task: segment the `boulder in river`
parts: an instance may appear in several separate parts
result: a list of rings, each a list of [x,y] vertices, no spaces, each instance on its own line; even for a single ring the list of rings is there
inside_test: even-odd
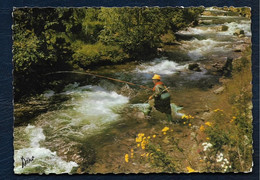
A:
[[[234,33],[232,34],[234,35],[238,35],[236,36],[243,35],[244,35],[244,30],[240,29],[236,29]]]
[[[200,72],[201,70],[198,63],[192,63],[188,65],[188,69],[194,71]]]
[[[229,27],[225,25],[222,25],[220,29],[222,31],[227,31]]]

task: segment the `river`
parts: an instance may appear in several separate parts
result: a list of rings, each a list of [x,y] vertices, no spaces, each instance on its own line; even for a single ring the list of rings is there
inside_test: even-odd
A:
[[[145,123],[141,126],[139,120],[144,118],[142,112],[146,111],[147,105],[146,100],[152,92],[133,86],[96,77],[92,77],[82,74],[63,74],[52,78],[58,82],[64,79],[63,85],[58,88],[51,89],[36,97],[32,97],[27,104],[15,103],[14,152],[14,172],[18,174],[23,173],[72,173],[81,168],[83,172],[97,162],[111,163],[111,160],[103,160],[105,149],[113,143],[112,151],[119,150],[128,143],[116,146],[123,133],[129,131],[131,136],[135,134],[128,130],[137,128],[153,128],[154,123]],[[102,66],[90,72],[150,87],[154,87],[151,80],[154,73],[160,74],[164,83],[172,90],[173,100],[186,97],[176,97],[180,91],[182,95],[190,89],[196,89],[200,91],[205,91],[218,83],[220,75],[209,70],[208,65],[217,61],[225,61],[227,57],[234,58],[238,55],[234,51],[237,46],[244,43],[251,37],[250,20],[240,16],[229,15],[229,12],[209,8],[205,12],[200,18],[199,25],[195,27],[190,27],[177,33],[179,45],[168,45],[164,47],[166,53],[149,61],[129,62],[125,64]],[[201,71],[192,71],[188,69],[189,63],[199,63]],[[21,157],[28,158],[34,155],[34,160],[22,168]],[[185,108],[185,104],[171,105],[176,115],[181,115],[179,105]],[[244,30],[245,37],[240,37],[233,35],[237,28]],[[166,118],[161,114],[157,114],[158,122],[162,122]],[[220,30],[224,24],[228,30]],[[99,164],[100,168],[105,165]],[[115,158],[108,155],[110,159]]]

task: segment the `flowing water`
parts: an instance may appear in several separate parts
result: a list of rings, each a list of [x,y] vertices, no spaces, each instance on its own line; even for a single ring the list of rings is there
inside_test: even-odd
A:
[[[148,104],[144,103],[152,92],[140,89],[140,88],[108,80],[91,77],[93,81],[85,81],[87,76],[82,75],[78,78],[74,78],[59,90],[51,89],[47,91],[40,96],[35,98],[37,104],[46,104],[40,107],[44,110],[34,116],[22,115],[15,115],[15,122],[25,118],[27,121],[18,125],[14,129],[14,146],[15,150],[14,155],[14,172],[18,174],[23,173],[71,173],[76,168],[83,164],[91,165],[95,162],[97,151],[101,148],[103,144],[112,143],[116,140],[115,132],[119,133],[121,129],[125,130],[134,127],[135,123],[131,118],[134,118],[133,112],[147,112]],[[139,62],[130,62],[126,64],[100,67],[92,71],[95,73],[147,86],[152,88],[153,86],[151,79],[154,73],[160,74],[163,82],[173,90],[185,91],[188,88],[199,88],[203,89],[208,88],[217,83],[219,76],[210,73],[204,68],[203,63],[216,60],[224,60],[228,57],[234,57],[234,47],[238,44],[244,43],[246,38],[250,38],[251,34],[250,27],[251,23],[249,19],[238,16],[230,15],[225,11],[209,8],[205,11],[211,12],[211,15],[202,15],[200,18],[200,24],[195,27],[190,27],[177,33],[177,37],[181,45],[169,46],[170,54],[147,61]],[[195,62],[200,63],[201,71],[197,72],[188,70],[188,64]],[[237,28],[244,30],[246,36],[241,38],[233,35]],[[181,108],[172,103],[173,114],[181,116]],[[21,157],[30,158],[34,155],[34,160],[23,167]],[[27,106],[23,105],[18,111],[24,113]],[[225,31],[219,30],[223,24],[229,28]],[[35,108],[31,113],[38,110]]]

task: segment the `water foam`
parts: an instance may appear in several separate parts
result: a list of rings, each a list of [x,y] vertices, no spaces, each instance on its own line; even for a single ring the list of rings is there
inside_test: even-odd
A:
[[[30,147],[17,150],[14,151],[14,170],[15,174],[20,174],[39,173],[41,174],[46,173],[44,174],[54,173],[58,174],[65,173],[70,173],[73,167],[78,167],[77,163],[73,162],[74,161],[67,162],[63,160],[58,156],[57,156],[56,152],[52,152],[52,151],[43,147],[40,147],[40,141],[46,140],[45,139],[45,135],[43,134],[43,130],[42,128],[33,126],[29,124],[25,129],[26,134],[30,137]],[[28,163],[25,167],[22,167],[22,161],[21,159],[22,157],[26,159],[28,158],[32,158],[32,156],[34,157],[32,162]]]
[[[187,65],[180,65],[177,63],[172,61],[160,59],[158,59],[160,58],[156,59],[151,63],[144,63],[140,65],[141,66],[137,68],[137,71],[141,73],[156,73],[160,72],[160,74],[173,74],[179,71],[183,70],[187,68]]]
[[[56,96],[65,95],[70,97],[69,99],[61,104],[58,110],[50,112],[45,114],[40,117],[41,121],[48,119],[48,123],[51,127],[53,132],[55,132],[57,136],[61,137],[66,136],[72,136],[83,137],[95,134],[101,131],[109,126],[113,122],[118,121],[120,117],[119,113],[122,109],[129,101],[128,97],[120,95],[113,91],[108,91],[98,86],[94,86],[90,85],[82,86],[75,82],[74,84],[70,84],[65,87],[63,92]],[[52,125],[55,124],[55,126]]]
[[[212,40],[214,39],[199,40],[195,38],[194,39],[190,41],[186,41],[182,46],[182,49],[188,51],[188,56],[194,60],[198,60],[210,53],[214,53],[221,52],[221,53],[226,52],[231,50],[232,49],[228,48],[229,42],[223,42]]]
[[[177,35],[178,34],[189,35],[199,35],[211,33],[216,31],[215,30],[210,28],[208,28],[205,26],[206,27],[201,28],[203,27],[190,27],[185,30],[178,31]]]
[[[227,23],[223,24],[227,26],[228,26],[228,30],[227,31],[219,32],[226,35],[233,35],[233,33],[237,30],[235,29],[239,29],[244,30],[245,35],[247,36],[251,36],[251,21],[241,21],[240,23],[235,22]]]

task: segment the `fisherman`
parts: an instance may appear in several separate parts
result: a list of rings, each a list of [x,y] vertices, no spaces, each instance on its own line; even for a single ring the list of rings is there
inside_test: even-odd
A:
[[[152,109],[152,107],[161,112],[166,114],[168,121],[173,122],[172,116],[171,113],[170,99],[170,95],[167,88],[163,83],[161,80],[160,75],[154,74],[154,76],[152,78],[153,82],[155,85],[153,89],[154,93],[154,94],[149,97],[149,102],[148,102],[150,106],[149,107],[148,116],[149,116]]]

